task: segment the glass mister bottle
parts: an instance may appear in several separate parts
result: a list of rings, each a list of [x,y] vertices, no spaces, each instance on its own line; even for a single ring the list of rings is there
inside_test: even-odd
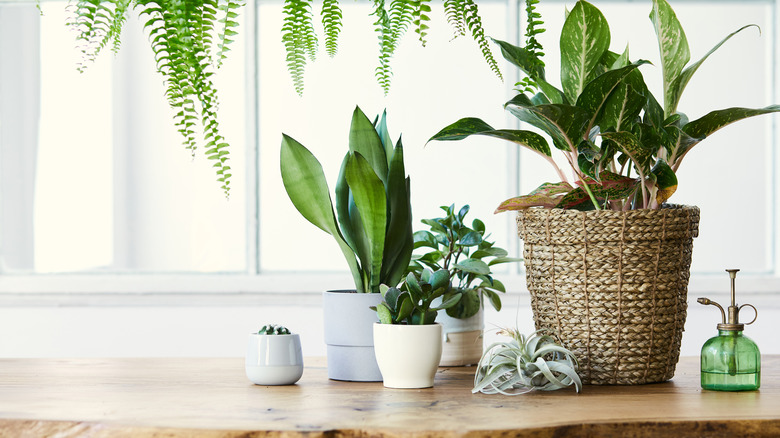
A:
[[[760,386],[760,352],[755,342],[743,335],[744,326],[752,323],[757,319],[757,310],[752,304],[744,304],[738,307],[735,301],[735,280],[738,269],[728,269],[731,280],[731,304],[726,312],[721,305],[706,298],[701,298],[697,300],[700,304],[717,306],[720,310],[722,317],[722,323],[717,324],[718,335],[706,341],[701,350],[701,385],[703,389],[725,391],[744,391],[757,390]],[[739,311],[746,306],[752,308],[756,315],[752,321],[744,324],[739,322]]]

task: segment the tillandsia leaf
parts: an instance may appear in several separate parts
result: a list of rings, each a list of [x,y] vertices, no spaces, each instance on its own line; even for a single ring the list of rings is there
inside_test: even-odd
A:
[[[608,24],[605,18],[599,10],[589,3],[579,0],[566,19],[560,37],[561,61],[561,79],[564,93],[571,102],[577,101],[579,96],[591,78],[592,73],[605,51],[610,47],[610,33]]]
[[[590,179],[586,179],[584,183],[580,179],[576,183],[580,186],[587,184],[596,197],[602,199],[609,199],[613,200],[622,199],[635,192],[639,183],[637,179],[624,176],[607,171],[602,171],[599,176],[601,180],[597,181]]]
[[[443,141],[464,139],[472,135],[479,135],[502,139],[524,146],[536,152],[548,157],[552,156],[550,148],[546,140],[540,135],[532,131],[516,130],[497,130],[493,128],[485,122],[477,118],[463,118],[443,129],[428,140],[429,142],[435,140]]]
[[[283,135],[281,150],[281,172],[284,186],[294,206],[308,221],[334,237],[338,244],[349,266],[358,292],[368,292],[363,288],[362,273],[354,252],[343,238],[337,224],[327,183],[320,163],[308,149],[287,135]]]
[[[367,160],[359,152],[352,152],[346,166],[345,174],[347,182],[352,193],[363,224],[367,240],[370,244],[370,266],[363,266],[364,270],[369,272],[371,292],[378,292],[381,281],[381,273],[385,242],[385,234],[387,223],[387,203],[384,185]]]
[[[658,190],[656,194],[656,201],[658,205],[661,205],[669,199],[677,189],[678,181],[675,173],[665,160],[659,159],[651,170],[656,180],[656,186]]]
[[[563,196],[574,189],[568,182],[561,182],[559,183],[544,183],[528,195],[512,198],[501,203],[494,213],[512,210],[521,210],[526,208],[539,206],[547,208],[552,208],[558,205]]]
[[[731,38],[743,30],[750,27],[756,27],[760,32],[760,28],[754,24],[744,26],[728,35],[716,45],[698,61],[690,65],[681,72],[672,82],[669,87],[667,97],[668,101],[667,108],[668,114],[672,114],[676,112],[679,101],[684,90],[693,75],[703,63],[706,59]]]
[[[648,61],[640,60],[625,67],[615,70],[611,70],[599,76],[587,84],[577,100],[576,106],[583,108],[591,114],[590,120],[586,129],[589,131],[597,124],[608,99],[613,93],[616,88],[622,83],[624,79],[641,65],[649,63]],[[644,99],[638,101],[641,104]]]
[[[504,41],[493,39],[494,42],[498,44],[502,51],[503,57],[511,63],[517,66],[535,82],[538,87],[550,101],[552,103],[560,104],[569,103],[563,92],[547,82],[545,79],[544,67],[535,62],[535,55],[524,48],[516,46]]]
[[[653,7],[650,15],[657,37],[660,53],[663,77],[664,103],[664,116],[672,115],[676,106],[675,92],[672,85],[678,77],[690,59],[690,52],[688,42],[683,29],[675,13],[666,0],[653,0]]]
[[[574,151],[585,131],[586,125],[590,118],[590,114],[583,109],[576,106],[561,104],[535,105],[524,95],[520,94],[505,104],[505,108],[517,118],[539,128],[552,137],[554,145],[559,149],[566,151]]]

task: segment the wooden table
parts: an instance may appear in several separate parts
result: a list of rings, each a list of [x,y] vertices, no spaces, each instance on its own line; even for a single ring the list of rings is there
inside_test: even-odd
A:
[[[386,436],[448,437],[461,436],[676,436],[743,437],[780,436],[780,356],[764,357],[761,391],[736,393],[703,391],[699,385],[698,358],[683,358],[672,382],[639,386],[586,386],[580,395],[571,388],[547,393],[536,392],[514,397],[495,395],[471,394],[474,368],[440,368],[433,389],[411,390],[385,389],[381,383],[352,383],[327,380],[323,359],[309,359],[302,380],[295,386],[265,387],[252,385],[244,375],[243,359],[0,359],[0,437],[209,437]]]

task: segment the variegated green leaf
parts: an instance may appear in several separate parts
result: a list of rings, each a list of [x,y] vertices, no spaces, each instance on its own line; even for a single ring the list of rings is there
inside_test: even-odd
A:
[[[662,67],[664,98],[664,113],[667,117],[673,113],[676,105],[672,105],[674,98],[672,85],[690,59],[690,53],[687,39],[684,31],[673,10],[666,0],[653,0],[653,6],[650,17],[654,27],[659,47]]]
[[[559,199],[555,208],[572,209],[586,211],[594,210],[596,208],[593,204],[593,202],[589,195],[581,188],[577,187]]]
[[[712,54],[721,46],[732,37],[743,30],[749,27],[754,27],[758,28],[758,26],[751,24],[752,25],[747,25],[728,35],[716,45],[696,63],[692,64],[683,70],[673,81],[669,88],[667,97],[668,101],[667,105],[668,109],[667,114],[673,114],[676,110],[683,91],[693,75],[706,59]]]
[[[494,213],[496,213],[513,210],[520,210],[539,206],[547,208],[553,208],[558,204],[562,196],[574,189],[568,182],[561,182],[559,183],[545,183],[527,195],[509,199],[501,203]]]
[[[622,152],[629,156],[636,166],[643,172],[649,169],[650,164],[649,162],[654,152],[652,148],[647,147],[631,132],[622,131],[620,132],[608,132],[600,134],[602,137],[615,143]]]
[[[675,173],[666,161],[658,159],[651,171],[655,177],[657,190],[656,199],[658,206],[662,204],[672,196],[677,189],[678,181]]]
[[[607,21],[601,12],[587,1],[579,0],[568,16],[562,29],[560,39],[561,61],[561,78],[563,90],[570,102],[576,101],[590,79],[593,71],[610,44],[610,33]]]
[[[563,104],[564,103],[569,103],[563,92],[547,82],[545,78],[544,69],[540,64],[533,62],[533,55],[528,52],[525,48],[512,45],[504,41],[494,39],[493,41],[498,44],[502,51],[502,54],[506,60],[517,66],[533,80],[551,103]]]
[[[732,108],[713,111],[698,119],[690,122],[682,127],[683,132],[694,138],[703,139],[725,126],[740,120],[751,117],[780,111],[780,105],[772,105],[760,109],[738,108]]]
[[[607,171],[602,171],[599,175],[599,181],[588,179],[584,182],[578,179],[577,185],[581,187],[586,183],[596,198],[612,200],[623,199],[635,191],[638,186],[639,181],[636,179],[617,174]]]
[[[441,141],[450,140],[459,140],[464,139],[472,135],[479,135],[502,139],[524,146],[547,157],[551,156],[551,150],[546,140],[540,135],[532,131],[516,130],[496,130],[488,124],[480,119],[476,118],[464,118],[446,127],[427,141],[437,140]]]
[[[552,137],[554,145],[559,149],[567,151],[574,151],[585,133],[586,125],[590,118],[589,113],[580,107],[562,104],[536,105],[529,100],[526,95],[520,94],[505,104],[505,108],[517,118],[539,128]]]
[[[602,114],[602,110],[615,89],[622,83],[624,79],[638,67],[643,64],[649,63],[648,61],[640,60],[625,67],[606,72],[587,84],[577,100],[577,106],[581,107],[590,113],[591,117],[587,129],[588,133],[592,127],[597,125],[597,121]],[[638,103],[642,103],[641,99]]]

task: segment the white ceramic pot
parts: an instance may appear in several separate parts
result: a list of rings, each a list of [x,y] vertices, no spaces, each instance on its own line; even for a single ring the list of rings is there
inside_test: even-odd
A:
[[[378,305],[382,300],[381,294],[375,293],[357,293],[353,291],[328,291],[323,294],[323,305],[324,336],[327,347],[327,359],[328,377],[333,380],[354,381],[382,381],[382,375],[375,359],[372,329],[373,324],[378,321],[376,313],[368,307]]]
[[[442,348],[442,328],[440,324],[420,325],[400,325],[375,323],[373,327],[374,343],[376,359],[382,374],[384,386],[391,388],[424,388],[433,386],[436,372],[441,358]]]
[[[258,385],[288,385],[293,384],[299,380],[303,373],[303,360],[300,339],[298,334],[280,335],[255,334],[250,334],[246,353],[245,366],[246,374],[250,381]]]
[[[481,307],[477,314],[465,319],[452,318],[443,311],[439,313],[437,320],[442,325],[443,337],[442,341],[443,345],[442,355],[440,366],[463,366],[476,365],[479,361],[483,352],[483,343],[484,309]]]

